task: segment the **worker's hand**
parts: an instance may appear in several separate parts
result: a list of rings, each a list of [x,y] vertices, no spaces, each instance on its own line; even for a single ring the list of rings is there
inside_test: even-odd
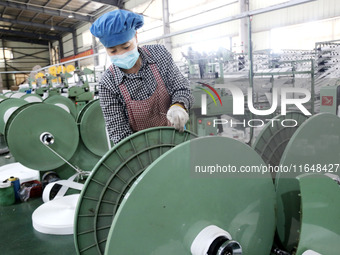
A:
[[[175,129],[180,130],[178,131],[182,132],[184,131],[184,127],[189,118],[188,114],[185,109],[177,104],[173,104],[169,109],[167,113],[167,118]]]

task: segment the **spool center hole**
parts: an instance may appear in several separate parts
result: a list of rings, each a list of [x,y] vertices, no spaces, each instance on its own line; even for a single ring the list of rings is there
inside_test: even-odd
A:
[[[54,138],[52,134],[46,132],[46,133],[41,134],[40,139],[40,141],[46,145],[50,145],[54,143]]]

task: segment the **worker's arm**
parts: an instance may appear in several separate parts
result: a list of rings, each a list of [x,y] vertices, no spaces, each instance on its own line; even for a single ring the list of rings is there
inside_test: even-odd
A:
[[[172,101],[171,104],[180,103],[184,106],[187,111],[192,107],[194,100],[189,83],[189,82],[183,75],[173,60],[171,54],[166,50],[164,46],[163,47],[165,52],[166,60],[167,71],[165,75],[165,82]]]

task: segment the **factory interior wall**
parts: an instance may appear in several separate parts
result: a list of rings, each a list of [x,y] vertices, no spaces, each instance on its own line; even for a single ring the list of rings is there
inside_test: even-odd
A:
[[[62,40],[63,48],[62,46],[63,52],[63,57],[65,58],[76,55],[77,54],[94,48],[92,34],[91,34],[89,29],[91,25],[92,24],[86,24],[76,29],[76,43],[77,47],[75,52],[74,49],[73,34],[71,33],[67,33],[63,36],[61,42]],[[89,59],[91,60],[82,60],[81,63],[80,67],[89,67],[93,66],[93,59]],[[52,45],[52,47],[53,47],[59,50],[59,43],[58,41],[54,41]],[[74,64],[76,63],[72,63],[70,64]]]
[[[252,26],[254,50],[273,49],[291,49],[312,50],[316,42],[334,40],[340,39],[339,27],[340,23],[340,7],[337,0],[320,0],[301,5],[275,11],[259,15],[253,17]],[[264,3],[270,1],[252,0],[250,2],[250,10],[267,7]],[[278,0],[271,1],[269,5],[278,4],[286,1]]]
[[[29,75],[29,71],[46,66],[50,64],[50,60],[49,45],[43,45],[30,43],[20,42],[5,40],[0,40],[0,72],[9,71],[28,71],[27,73],[17,74],[1,74],[1,79],[0,90],[12,88],[14,90],[16,90],[18,85],[24,82]],[[5,48],[6,66],[3,58],[3,48]]]
[[[89,33],[89,29],[91,25],[92,24],[87,24],[77,29],[76,30],[76,39],[77,47],[76,51],[77,53],[91,49],[92,43],[92,36],[90,42],[85,40],[84,42],[84,33],[85,35]],[[73,37],[72,33],[69,33],[62,37],[63,49],[64,57],[67,57],[75,55],[75,53],[73,45]],[[58,45],[58,42],[56,42],[52,45]]]

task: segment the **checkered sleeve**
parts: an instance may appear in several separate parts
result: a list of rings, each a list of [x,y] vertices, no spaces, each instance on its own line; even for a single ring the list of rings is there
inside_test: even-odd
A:
[[[120,94],[118,90],[114,88],[112,79],[111,79],[107,72],[103,77],[100,83],[99,90],[100,106],[101,106],[107,129],[110,139],[116,144],[124,138],[132,134],[133,132],[130,127],[127,114],[125,108],[125,103]]]
[[[188,110],[192,107],[194,100],[191,89],[189,85],[189,81],[185,78],[173,60],[171,55],[164,46],[161,46],[164,51],[166,63],[166,82],[167,88],[172,100],[172,104],[179,102],[183,103],[186,109]]]

